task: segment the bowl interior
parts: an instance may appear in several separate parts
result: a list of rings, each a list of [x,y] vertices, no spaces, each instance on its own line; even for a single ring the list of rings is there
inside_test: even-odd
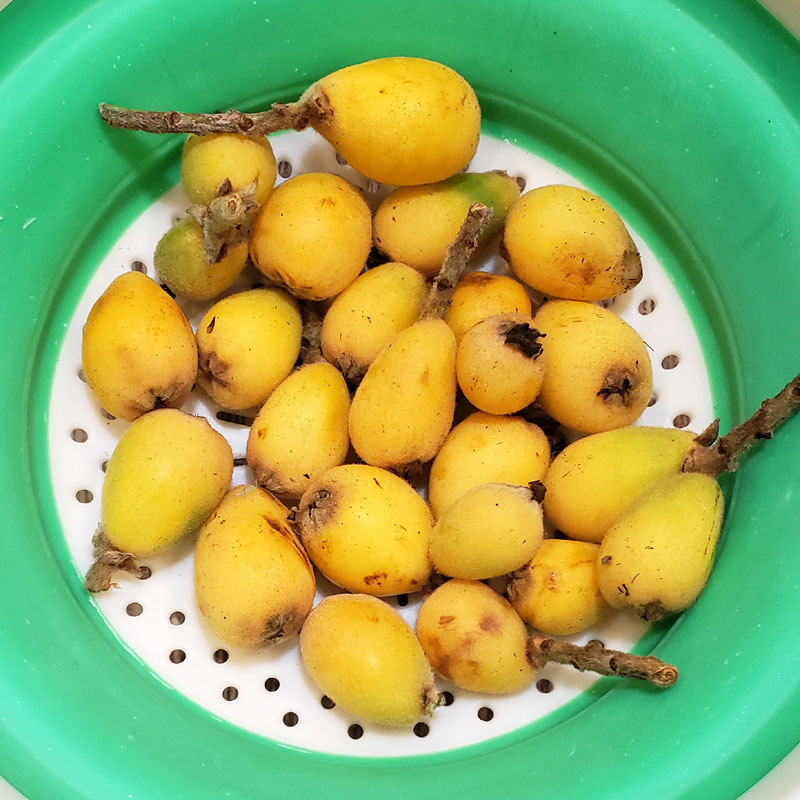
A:
[[[433,9],[415,0],[393,8],[348,1],[333,9],[318,0],[299,6],[261,2],[223,6],[203,0],[194,4],[135,2],[61,3],[56,13],[15,3],[2,14],[11,45],[0,58],[1,91],[11,111],[0,122],[0,154],[9,186],[0,214],[7,259],[19,262],[4,302],[11,356],[2,397],[9,457],[0,466],[7,522],[0,549],[13,568],[5,581],[2,680],[20,700],[3,712],[1,771],[30,797],[168,796],[178,784],[188,797],[255,796],[292,790],[352,798],[390,786],[401,796],[419,787],[473,796],[486,791],[514,791],[531,780],[544,795],[579,797],[589,785],[613,787],[615,797],[668,796],[736,796],[794,745],[799,678],[786,674],[787,655],[797,656],[793,559],[800,547],[785,521],[797,517],[797,420],[746,460],[736,480],[726,481],[729,514],[717,567],[699,603],[672,626],[656,652],[681,666],[682,680],[669,693],[621,684],[565,721],[484,745],[432,756],[371,760],[314,754],[280,745],[215,722],[156,679],[108,631],[53,543],[62,535],[49,483],[45,432],[51,382],[65,324],[96,267],[128,224],[174,183],[175,141],[104,130],[94,111],[100,99],[136,107],[197,109],[252,108],[295,97],[309,82],[341,65],[389,54],[419,55],[449,63],[474,84],[490,129],[559,165],[620,208],[667,268],[701,336],[715,404],[725,430],[796,373],[800,343],[790,332],[800,281],[796,270],[800,173],[800,89],[787,80],[800,64],[798,46],[753,4],[735,1],[708,18],[701,2],[654,2],[644,11],[610,0],[599,15],[593,3],[502,3],[488,10],[447,1]],[[758,596],[741,592],[744,585],[759,586]]]

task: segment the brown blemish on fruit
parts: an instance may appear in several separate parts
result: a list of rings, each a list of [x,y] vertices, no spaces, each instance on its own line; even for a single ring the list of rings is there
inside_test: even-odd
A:
[[[481,271],[464,274],[459,282],[462,286],[466,285],[478,287],[490,283],[493,279],[491,274]]]
[[[319,488],[300,504],[297,514],[297,519],[301,538],[306,539],[317,535],[335,516],[338,510],[338,500],[336,494],[325,488]]]
[[[201,354],[198,365],[202,377],[211,383],[227,388],[229,382],[231,367],[229,363],[220,358],[216,351],[212,350]]]
[[[489,633],[496,633],[500,631],[502,626],[500,621],[493,614],[486,614],[479,622],[480,629]]]
[[[612,556],[610,555],[606,555],[601,558],[600,562],[602,565],[606,565],[610,564],[612,560]]]
[[[642,280],[642,265],[639,252],[632,240],[629,245],[623,253],[621,259],[621,267],[620,271],[623,287],[623,291],[627,291],[637,285]]]
[[[545,335],[525,322],[521,323],[515,323],[503,322],[498,327],[498,333],[504,337],[504,343],[515,348],[523,355],[535,361],[541,355],[543,348],[539,340]]]
[[[668,612],[660,600],[656,600],[650,602],[636,609],[638,614],[643,620],[650,622],[658,621],[664,618]]]
[[[449,624],[456,619],[454,615],[443,615],[439,617],[439,625],[443,627]]]
[[[386,572],[376,572],[374,573],[363,577],[363,582],[368,586],[372,586],[374,585],[378,587],[382,586],[384,581],[388,576]]]
[[[610,368],[604,376],[602,387],[597,393],[604,403],[613,406],[628,408],[632,406],[635,398],[635,390],[639,383],[638,374],[626,366],[617,365]]]
[[[270,646],[278,643],[288,637],[298,633],[305,618],[305,614],[297,608],[291,607],[269,617],[265,622],[260,639],[260,643],[264,646]]]

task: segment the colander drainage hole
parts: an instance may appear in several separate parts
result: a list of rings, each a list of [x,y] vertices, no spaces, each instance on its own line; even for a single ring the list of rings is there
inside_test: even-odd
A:
[[[380,188],[380,184],[372,179],[368,179],[366,183],[366,191],[369,193],[377,193]]]
[[[678,355],[674,354],[669,354],[662,359],[661,364],[662,368],[666,370],[674,369],[680,362]]]
[[[180,649],[176,649],[171,651],[169,655],[169,659],[172,663],[176,664],[180,664],[186,660],[186,653]]]
[[[171,624],[176,626],[181,625],[185,622],[185,614],[180,611],[175,611],[170,615],[169,619]]]
[[[413,731],[416,736],[420,738],[423,738],[427,736],[430,730],[429,726],[424,722],[419,722],[414,726]]]
[[[166,284],[162,283],[160,285],[161,287],[170,297],[175,298],[175,294]]]
[[[80,428],[75,428],[70,433],[72,440],[78,443],[85,443],[88,439],[88,435],[86,431]]]
[[[133,260],[130,266],[131,271],[141,272],[139,273],[147,274],[147,268],[144,262],[140,260]]]
[[[78,373],[77,373],[79,378],[82,382],[87,383],[87,379],[85,375],[83,368],[79,368]]]
[[[108,420],[112,420],[112,421],[116,419],[116,417],[104,409],[100,409],[101,414],[104,418]]]
[[[347,161],[342,157],[340,153],[337,152],[335,156],[336,162],[342,166],[347,166]]]
[[[690,416],[686,414],[679,414],[673,419],[673,423],[674,427],[679,428],[686,428],[690,424],[691,420]]]
[[[487,722],[492,720],[494,716],[493,710],[489,707],[484,706],[478,709],[477,715],[480,720]]]
[[[90,490],[82,489],[77,491],[75,496],[78,502],[85,504],[92,502],[94,498],[93,494]]]
[[[517,176],[515,179],[519,187],[520,192],[524,192],[525,188],[527,184],[526,178],[523,176]]]
[[[279,176],[284,179],[289,178],[292,174],[293,169],[291,163],[287,160],[279,160],[277,167],[277,171]]]
[[[549,679],[544,678],[540,679],[536,682],[536,688],[539,692],[544,693],[548,693],[552,692],[554,687],[552,683]]]
[[[100,466],[103,473],[105,473],[107,469],[108,465],[108,460],[104,460],[101,464]]]
[[[136,617],[142,614],[143,608],[141,604],[137,602],[131,602],[126,607],[126,611],[127,615],[132,617]]]
[[[364,731],[362,726],[356,723],[349,726],[347,730],[348,736],[352,739],[356,740],[362,738]]]
[[[150,567],[143,565],[140,566],[138,576],[139,580],[146,580],[152,576],[152,571]]]
[[[335,702],[331,698],[326,695],[323,695],[320,700],[320,703],[324,709],[331,709],[335,707]]]
[[[274,692],[278,690],[280,686],[280,682],[277,678],[271,677],[266,680],[264,685],[266,690],[269,692]]]
[[[455,699],[453,693],[449,691],[445,691],[441,693],[444,700],[444,705],[449,706],[453,704]]]
[[[293,727],[297,725],[299,721],[298,715],[294,712],[287,712],[282,719],[285,726],[289,727]]]
[[[407,594],[401,594],[397,596],[397,602],[399,606],[404,607],[408,605],[409,599]]]
[[[217,649],[213,654],[213,659],[216,663],[221,664],[228,662],[229,655],[227,651],[223,649]]]
[[[648,315],[653,312],[656,306],[656,301],[652,298],[647,298],[639,303],[638,308],[638,313],[642,315]]]
[[[238,697],[238,688],[231,686],[229,686],[222,690],[222,697],[227,701],[235,701]]]
[[[650,398],[650,399],[648,403],[648,407],[651,407],[655,405],[658,399],[658,395],[655,393],[653,393]]]
[[[611,308],[614,304],[616,298],[607,298],[599,301],[599,304],[602,308],[607,309]]]

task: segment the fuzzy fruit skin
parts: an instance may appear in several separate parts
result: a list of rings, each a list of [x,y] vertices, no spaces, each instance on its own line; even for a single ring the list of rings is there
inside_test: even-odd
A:
[[[531,300],[522,284],[512,277],[477,271],[462,276],[456,285],[451,304],[444,318],[446,323],[450,326],[459,342],[471,327],[482,320],[497,314],[516,313],[530,316],[532,312]]]
[[[698,473],[680,473],[665,478],[648,489],[612,525],[601,544],[597,559],[598,586],[607,602],[614,608],[628,608],[647,618],[656,619],[661,615],[679,613],[694,603],[705,585],[712,566],[716,545],[722,527],[724,499],[715,478]],[[653,607],[658,608],[658,615],[654,615]]]
[[[341,69],[328,75],[309,88],[304,97],[317,97],[334,110],[332,117],[314,125],[315,129],[332,144],[348,163],[364,175],[378,182],[401,186],[417,185],[443,180],[459,172],[469,163],[477,148],[480,131],[480,106],[473,90],[463,77],[443,64],[419,58],[391,57],[368,61]]]
[[[678,473],[697,436],[692,431],[653,427],[626,427],[583,437],[568,445],[552,462],[544,480],[546,491],[543,503],[546,514],[557,529],[573,539],[599,543],[614,522],[640,494],[667,475]]]
[[[243,410],[262,404],[291,372],[300,352],[302,329],[302,322],[296,301],[282,290],[275,287],[240,292],[221,299],[208,310],[198,325],[196,335],[199,358],[198,382],[220,406],[233,410]]]
[[[324,300],[339,293],[352,283],[363,269],[371,247],[371,213],[362,195],[352,184],[340,177],[325,173],[304,173],[287,180],[276,189],[257,214],[250,231],[250,254],[255,265],[267,278],[281,285],[297,297],[314,300]]]
[[[527,633],[523,622],[508,602],[483,582],[453,579],[439,587],[425,600],[420,608],[416,625],[417,636],[434,670],[443,677],[463,689],[491,694],[507,694],[521,690],[532,682],[536,671],[526,657]]]
[[[368,464],[402,472],[411,464],[428,462],[438,453],[451,427],[455,409],[456,389],[456,344],[451,329],[440,319],[429,319],[418,322],[401,332],[375,359],[357,389],[351,404],[349,426],[351,442],[358,455]]]
[[[252,485],[232,487],[200,532],[194,556],[194,585],[198,606],[213,632],[229,646],[251,650],[259,650],[281,642],[297,634],[312,606],[315,593],[315,580],[313,568],[286,518],[289,510],[269,493]]]
[[[635,244],[618,214],[599,197],[583,189],[560,185],[537,187],[524,195],[509,213],[504,233],[504,244],[512,270],[527,285],[551,297],[587,301],[609,298],[624,293],[637,284],[642,278],[641,260]]]
[[[608,606],[597,586],[596,563],[599,544],[559,539],[547,539],[538,548],[531,561],[513,574],[507,590],[509,601],[523,620],[542,633],[553,635],[568,635],[578,633],[597,624],[608,611]]]
[[[102,491],[101,523],[107,539],[114,548],[137,557],[145,557],[164,550],[184,536],[198,529],[218,504],[230,484],[233,468],[233,457],[229,443],[203,419],[175,409],[158,409],[140,417],[123,434],[108,463]]]
[[[335,467],[311,483],[301,499],[297,514],[297,529],[308,554],[319,570],[336,585],[351,591],[380,597],[420,591],[430,578],[431,566],[428,550],[433,521],[426,503],[408,483],[392,473],[368,465],[352,464]]]
[[[344,462],[349,448],[348,419],[350,400],[349,390],[340,372],[327,362],[306,364],[294,371],[269,396],[251,426],[247,444],[247,461],[253,471],[258,484],[280,496],[299,498],[314,479],[329,469]]]
[[[431,535],[430,552],[434,567],[442,575],[471,580],[481,580],[505,575],[522,566],[530,560],[542,542],[544,533],[541,507],[527,487],[498,484],[484,484],[468,491],[443,513],[435,525]]]
[[[154,265],[160,279],[177,295],[194,300],[209,300],[215,298],[230,286],[245,266],[248,252],[247,244],[243,243],[227,248],[222,258],[209,266],[204,254],[202,228],[195,218],[187,217],[177,223],[159,240],[154,253]]]
[[[407,264],[428,277],[435,276],[445,259],[448,248],[456,237],[472,203],[482,203],[493,210],[492,217],[477,240],[482,243],[490,239],[501,230],[510,209],[519,198],[520,191],[518,181],[501,171],[482,173],[461,173],[438,183],[397,188],[380,204],[373,217],[373,238],[376,248],[393,260]]]
[[[548,356],[548,363],[538,401],[545,411],[564,426],[583,433],[594,433],[624,427],[635,422],[647,406],[652,393],[652,368],[646,345],[634,329],[614,313],[594,304],[565,300],[550,300],[540,307],[534,317],[534,326],[544,335]],[[615,389],[620,387],[626,387],[622,395]]]
[[[465,333],[458,345],[456,360],[456,367],[458,383],[467,400],[479,410],[496,415],[512,414],[530,405],[539,394],[544,378],[547,363],[546,348],[531,356],[527,355],[518,347],[506,342],[506,335],[515,326],[533,327],[532,317],[519,314],[501,314],[482,320]]]
[[[361,378],[383,348],[389,344],[397,335],[417,321],[427,290],[426,281],[419,272],[403,264],[391,262],[377,266],[358,276],[353,283],[334,299],[323,320],[321,340],[322,351],[326,359],[340,368],[347,379],[355,380]]]
[[[153,409],[165,406],[177,409],[186,401],[196,380],[198,359],[197,350],[190,325],[177,303],[152,280],[139,272],[131,271],[116,278],[92,306],[83,329],[82,350],[82,365],[87,382],[103,408],[116,417],[130,421]]]
[[[462,495],[474,487],[488,483],[502,483],[526,486],[529,482],[542,480],[547,472],[550,456],[550,446],[546,436],[539,427],[518,417],[497,416],[476,411],[453,428],[432,465],[429,479],[428,496],[432,512],[437,519]]]
[[[217,195],[219,187],[226,179],[231,181],[232,191],[238,192],[257,180],[254,199],[262,205],[272,193],[277,174],[277,165],[270,143],[266,137],[253,137],[232,132],[200,135],[192,134],[187,137],[182,153],[181,166],[181,180],[187,195],[193,204],[208,205]]]
[[[397,612],[381,600],[364,594],[340,594],[326,597],[312,611],[303,627],[300,638],[300,649],[304,666],[317,687],[343,709],[367,721],[389,726],[406,726],[414,724],[423,714],[429,714],[437,696],[430,666],[412,630]]]

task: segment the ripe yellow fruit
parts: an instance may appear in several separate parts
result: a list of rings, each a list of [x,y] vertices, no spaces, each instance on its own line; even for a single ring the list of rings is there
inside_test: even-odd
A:
[[[536,675],[526,656],[527,635],[524,623],[506,600],[483,582],[453,579],[440,586],[425,600],[420,608],[416,625],[417,636],[434,670],[455,685],[468,690],[493,694],[505,694],[521,690],[530,684]]]
[[[452,425],[456,395],[456,346],[452,330],[440,319],[424,319],[401,332],[374,360],[356,391],[351,405],[349,426],[351,442],[356,452],[366,463],[403,473],[410,466],[427,463],[438,453]]]
[[[622,319],[606,309],[593,304],[566,300],[550,300],[540,307],[534,317],[534,325],[545,337],[548,361],[543,383],[537,401],[552,418],[569,428],[584,433],[594,433],[624,427],[633,423],[646,408],[652,393],[652,369],[646,345],[636,331]]]
[[[359,275],[353,283],[334,299],[323,320],[321,341],[322,351],[326,359],[339,368],[348,380],[360,380],[380,352],[401,332],[416,322],[427,291],[426,279],[416,270],[403,264],[388,262]]]
[[[222,253],[222,257],[213,264],[208,264],[204,253],[202,227],[193,217],[187,217],[174,225],[159,241],[154,252],[154,265],[159,277],[174,294],[194,300],[209,300],[215,298],[230,286],[243,269],[247,260],[248,248],[245,242],[226,248]]]
[[[550,446],[546,436],[539,427],[518,417],[496,416],[476,411],[453,428],[432,465],[430,474],[428,496],[432,512],[437,519],[461,496],[470,489],[486,483],[502,483],[525,486],[534,481],[541,481],[546,474],[550,458]]]
[[[529,562],[542,542],[544,533],[542,511],[531,490],[526,487],[495,483],[479,486],[465,493],[448,508],[438,520],[431,533],[430,554],[436,571],[446,576],[474,580],[481,580],[505,575]]]
[[[466,332],[457,347],[456,368],[458,383],[467,400],[481,411],[498,415],[515,413],[531,404],[539,394],[545,375],[547,360],[547,349],[541,343],[531,317],[518,314],[503,314],[489,317],[479,322]]]
[[[393,260],[409,265],[429,277],[436,275],[472,204],[481,203],[493,210],[492,218],[479,235],[478,243],[486,242],[501,230],[509,210],[519,198],[520,189],[516,180],[500,170],[483,173],[462,173],[439,182],[418,186],[407,186],[396,189],[380,204],[373,218],[374,243],[378,250]]]
[[[229,486],[233,469],[233,459],[230,444],[203,419],[175,409],[160,409],[141,416],[125,431],[109,460],[103,485],[101,523],[108,542],[119,551],[138,557],[148,556],[164,550],[184,536],[198,529],[218,504]]]
[[[277,173],[276,161],[270,144],[266,137],[232,133],[213,133],[202,135],[192,134],[187,137],[182,153],[181,164],[181,182],[191,202],[200,205],[208,205],[216,196],[221,184],[229,180],[233,191],[237,192],[256,182],[254,200],[262,205],[272,193]]]
[[[717,541],[722,527],[724,500],[718,483],[713,477],[699,473],[680,473],[664,478],[641,495],[613,524],[600,545],[596,565],[599,588],[607,602],[614,608],[629,608],[647,620],[656,620],[670,614],[681,612],[694,603],[705,585],[711,570]]]
[[[541,632],[553,635],[568,635],[578,633],[597,624],[608,611],[608,606],[597,586],[596,563],[599,544],[557,539],[549,539],[544,541],[535,553],[532,560],[513,574],[507,589],[508,599],[522,619]]]
[[[179,408],[187,399],[196,379],[198,359],[194,336],[188,321],[175,301],[153,281],[141,273],[132,271],[116,278],[92,306],[83,330],[82,349],[82,366],[88,384],[104,409],[116,417],[130,421],[153,409],[163,407]]]
[[[314,300],[321,300],[333,297],[352,283],[364,267],[371,247],[371,213],[359,190],[343,178],[327,173],[304,173],[290,179],[277,188],[257,214],[250,231],[250,254],[255,265],[266,277],[282,286],[297,297]]]
[[[288,510],[267,491],[251,485],[235,487],[228,492],[212,516],[201,529],[194,555],[194,584],[198,606],[213,632],[231,647],[257,650],[282,642],[298,633],[313,603],[315,592],[314,571],[287,520]]]
[[[196,336],[199,356],[198,382],[220,406],[233,410],[243,410],[262,404],[272,392],[290,373],[296,362],[301,346],[302,322],[296,300],[277,287],[250,290],[231,295],[215,303],[206,313],[198,325]]]
[[[428,550],[433,522],[427,504],[408,483],[392,473],[371,466],[357,464],[336,466],[311,483],[301,499],[296,517],[297,529],[308,554],[319,570],[336,585],[353,592],[359,592],[381,597],[421,590],[429,579],[431,568]]]
[[[641,280],[642,270],[639,252],[624,224],[616,212],[599,197],[583,189],[560,185],[537,187],[523,195],[509,213],[504,235],[504,245],[512,270],[527,285],[549,296],[568,299],[588,301],[613,297],[629,290]]]
[[[522,284],[511,277],[478,271],[463,275],[456,285],[451,304],[444,318],[453,331],[458,343],[473,325],[490,316],[507,313],[516,313],[530,316],[532,312],[531,300]]]
[[[553,461],[544,480],[546,492],[543,504],[547,516],[557,529],[573,539],[599,543],[614,522],[640,494],[666,476],[678,473],[696,438],[692,431],[650,427],[626,427],[580,438],[566,447]]]
[[[333,467],[343,463],[349,448],[348,419],[350,395],[343,377],[336,368],[325,362],[309,363],[290,374],[267,399],[254,421],[249,433],[246,455],[257,484],[282,497],[299,498],[314,479]]]
[[[431,713],[438,700],[430,666],[413,632],[401,616],[383,601],[362,594],[328,596],[314,608],[302,629],[300,643],[303,664],[314,683],[339,706],[365,720],[388,726],[410,726],[422,716]]]
[[[333,113],[312,125],[356,170],[378,182],[401,186],[431,183],[447,178],[462,170],[469,163],[477,148],[480,131],[480,108],[473,89],[458,73],[443,64],[419,58],[391,57],[372,60],[344,68],[325,76],[307,90],[301,99],[313,99],[316,105],[329,108]]]

